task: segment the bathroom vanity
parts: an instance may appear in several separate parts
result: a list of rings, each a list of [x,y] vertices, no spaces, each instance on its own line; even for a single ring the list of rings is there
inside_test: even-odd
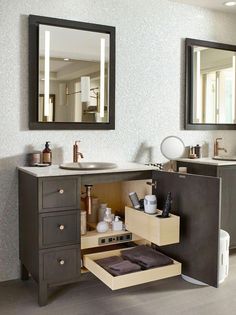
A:
[[[235,192],[236,182],[236,161],[226,161],[214,160],[210,158],[202,158],[200,159],[181,159],[177,161],[177,167],[183,166],[187,167],[188,173],[209,176],[217,177],[221,178],[222,182],[221,207],[221,228],[226,231],[230,234],[230,248],[236,248],[236,196]]]
[[[218,255],[220,204],[220,179],[216,177],[189,175],[159,171],[154,167],[131,163],[118,164],[117,168],[105,170],[90,170],[78,171],[61,169],[57,166],[51,166],[46,168],[24,167],[19,167],[19,217],[21,276],[22,280],[27,280],[30,274],[38,284],[38,301],[41,306],[47,304],[48,288],[77,281],[81,278],[86,269],[90,271],[113,290],[183,274],[216,287],[218,286]],[[96,263],[97,259],[118,255],[130,242],[145,244],[149,244],[173,259],[175,263],[171,265],[114,277]],[[125,216],[126,226],[126,231],[99,233],[93,230],[81,237],[80,228],[81,195],[84,185],[93,185],[93,191],[99,199],[108,198],[109,206],[115,199],[118,206],[110,205],[119,214]],[[168,190],[173,195],[172,214],[169,218],[161,218],[138,211],[129,206],[128,195],[129,191],[136,191],[141,199],[151,189],[157,196],[158,208],[162,210]],[[152,187],[145,184],[147,180],[152,183]],[[84,262],[81,269],[81,258]]]

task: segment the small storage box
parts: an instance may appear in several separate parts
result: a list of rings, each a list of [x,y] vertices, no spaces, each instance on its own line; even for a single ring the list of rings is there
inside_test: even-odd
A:
[[[134,233],[142,238],[159,246],[168,245],[170,244],[179,243],[180,225],[180,217],[172,214],[167,218],[161,218],[154,215],[147,214],[142,211],[136,210],[130,207],[125,207],[125,217],[126,229],[130,232]],[[162,213],[159,209],[158,214]]]

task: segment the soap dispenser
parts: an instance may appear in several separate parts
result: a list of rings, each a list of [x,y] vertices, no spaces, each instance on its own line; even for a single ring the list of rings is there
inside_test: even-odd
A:
[[[111,228],[112,221],[112,217],[111,208],[106,208],[104,215],[103,221],[107,222],[110,228]]]
[[[51,165],[52,163],[52,152],[50,148],[49,147],[49,143],[51,142],[47,141],[45,145],[45,147],[42,153],[42,156],[43,164],[46,164]]]
[[[115,216],[114,222],[113,220],[112,223],[112,230],[115,231],[122,231],[123,229],[123,222],[119,220],[120,218],[119,216]]]

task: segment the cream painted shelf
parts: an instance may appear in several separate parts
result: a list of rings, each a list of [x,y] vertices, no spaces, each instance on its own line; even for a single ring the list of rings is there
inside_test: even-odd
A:
[[[125,217],[126,229],[131,232],[138,235],[142,238],[151,242],[159,246],[167,245],[177,243],[179,243],[180,225],[180,217],[172,214],[167,218],[159,218],[154,215],[150,215],[145,213],[141,211],[136,210],[130,207],[125,207]],[[158,214],[161,214],[161,211],[159,209]]]
[[[109,287],[113,290],[121,289],[124,288],[149,282],[159,280],[170,277],[176,276],[181,274],[181,263],[176,261],[171,265],[165,266],[137,272],[115,277],[113,276],[95,262],[96,260],[112,256],[120,256],[122,250],[113,250],[115,251],[104,252],[84,255],[84,266]]]

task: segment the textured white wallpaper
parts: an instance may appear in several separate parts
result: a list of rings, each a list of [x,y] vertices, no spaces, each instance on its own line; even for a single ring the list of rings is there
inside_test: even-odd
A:
[[[161,140],[168,135],[176,134],[182,138],[187,146],[205,141],[211,145],[214,138],[220,135],[224,137],[225,146],[236,154],[234,138],[235,131],[220,132],[194,131],[184,131],[182,122],[184,101],[184,38],[188,37],[236,44],[236,20],[234,15],[219,13],[164,0],[42,0],[0,0],[0,85],[1,89],[0,106],[0,281],[17,278],[19,274],[18,249],[18,227],[17,176],[16,165],[23,164],[26,153],[36,149],[42,150],[46,139],[51,141],[55,163],[72,160],[72,145],[75,140],[81,139],[81,150],[87,160],[96,160],[129,161],[137,158],[141,161],[164,161],[159,150]],[[28,14],[34,14],[116,26],[117,31],[116,50],[116,130],[112,131],[29,131],[27,127],[28,121],[28,37],[27,18]]]

